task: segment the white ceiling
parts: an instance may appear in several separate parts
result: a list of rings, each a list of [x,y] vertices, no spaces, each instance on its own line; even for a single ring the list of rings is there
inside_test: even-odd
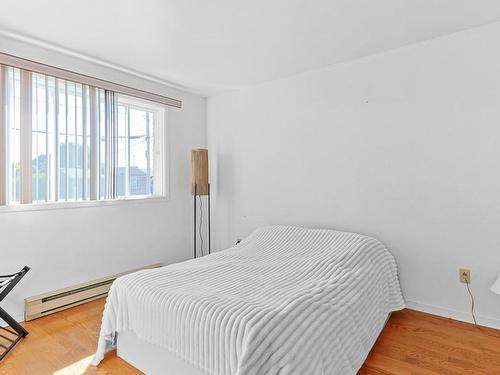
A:
[[[57,0],[2,0],[0,16],[0,28],[29,36],[162,79],[170,81],[205,92],[254,84],[333,64],[499,20],[500,16],[500,0],[248,0],[83,0],[79,1]]]

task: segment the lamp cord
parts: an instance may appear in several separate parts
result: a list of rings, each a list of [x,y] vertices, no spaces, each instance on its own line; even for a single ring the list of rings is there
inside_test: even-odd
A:
[[[467,280],[466,283],[467,290],[470,296],[471,300],[471,313],[474,323],[475,326],[477,326],[477,323],[474,311],[475,303],[474,298],[469,286],[469,282]]]
[[[203,257],[203,237],[202,233],[203,215],[203,208],[202,199],[201,195],[199,195],[200,211],[200,219],[199,228],[200,246],[201,254]]]
[[[467,282],[466,283],[466,287],[471,299],[471,313],[474,323],[475,327],[480,330],[485,334],[491,336],[491,337],[500,338],[500,335],[499,335],[491,329],[484,327],[478,325],[477,322],[474,311],[475,305],[475,303],[474,298],[469,285],[471,283]]]

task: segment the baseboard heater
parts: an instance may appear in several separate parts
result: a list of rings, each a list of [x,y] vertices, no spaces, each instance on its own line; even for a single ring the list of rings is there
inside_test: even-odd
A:
[[[141,270],[161,267],[160,263],[129,271],[109,276],[95,280],[31,297],[25,299],[25,321],[32,320],[41,317],[66,309],[107,296],[112,283],[117,278],[124,275]]]

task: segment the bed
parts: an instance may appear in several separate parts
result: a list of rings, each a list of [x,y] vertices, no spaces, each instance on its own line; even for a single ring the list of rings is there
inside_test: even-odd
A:
[[[373,238],[354,233],[320,229],[308,229],[285,226],[272,226],[258,229],[236,246],[207,256],[151,270],[146,270],[118,278],[111,287],[105,307],[97,351],[92,364],[98,365],[106,352],[117,348],[118,355],[147,374],[206,375],[292,375],[356,374],[384,326],[389,314],[405,307],[399,284],[395,259],[381,242]]]

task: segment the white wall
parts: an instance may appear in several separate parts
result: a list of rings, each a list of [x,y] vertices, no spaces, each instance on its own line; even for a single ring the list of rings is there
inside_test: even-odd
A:
[[[500,272],[500,52],[500,24],[494,24],[362,59],[221,95],[208,100],[208,135],[213,167],[212,179],[217,195],[214,200],[215,233],[217,248],[227,247],[259,226],[278,223],[333,228],[364,233],[381,239],[397,258],[404,295],[410,307],[469,321],[470,302],[464,284],[458,283],[458,267],[466,267],[472,269],[472,289],[476,297],[476,310],[481,323],[500,327],[500,297],[487,290]]]
[[[0,38],[0,51],[63,67],[90,75],[181,99],[184,107],[180,110],[171,108],[167,110],[170,175],[169,185],[170,199],[166,202],[125,204],[116,206],[8,213],[0,212],[0,274],[14,272],[26,264],[33,268],[1,306],[20,319],[23,312],[23,299],[29,296],[158,262],[168,263],[190,258],[192,249],[191,230],[192,201],[189,191],[189,158],[191,149],[206,146],[206,101],[203,97],[172,89],[97,65],[4,38]]]

